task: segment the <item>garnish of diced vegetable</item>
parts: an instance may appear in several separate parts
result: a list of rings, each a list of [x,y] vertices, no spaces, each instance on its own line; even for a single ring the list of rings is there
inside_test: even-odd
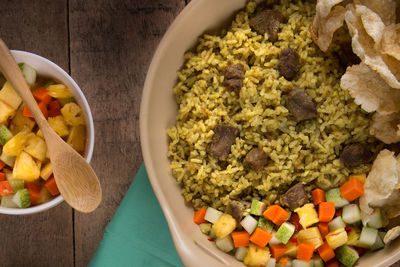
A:
[[[11,117],[15,112],[15,110],[7,104],[0,100],[0,123],[6,123],[10,116]]]
[[[203,234],[207,235],[209,234],[212,227],[213,226],[209,223],[203,223],[199,225],[200,230]]]
[[[40,173],[40,177],[44,180],[46,181],[51,176],[53,172],[52,171],[51,162],[49,162],[43,167],[42,168]]]
[[[339,216],[335,218],[330,222],[328,223],[329,231],[334,231],[338,229],[345,228],[346,226],[341,216]]]
[[[292,267],[292,260],[287,258],[285,259],[286,258],[281,258],[277,264],[276,267]]]
[[[66,123],[62,115],[54,117],[49,117],[48,120],[48,122],[52,129],[61,137],[63,137],[68,136],[69,132],[69,129],[67,124]]]
[[[270,258],[268,262],[265,266],[266,267],[275,267],[276,265],[276,259],[274,258]]]
[[[17,192],[19,190],[24,188],[24,184],[25,184],[24,180],[21,180],[15,179],[12,177],[12,173],[8,172],[6,174],[7,181],[8,180],[11,187],[13,191],[13,192]]]
[[[35,69],[26,63],[19,63],[18,65],[22,73],[25,80],[29,86],[35,85],[36,79],[37,74]]]
[[[374,208],[374,210],[371,215],[364,212],[361,213],[361,216],[363,224],[377,229],[382,228],[384,225],[385,219],[382,213],[380,208]]]
[[[323,244],[323,240],[318,228],[319,227],[313,227],[305,229],[299,231],[297,237],[300,243],[314,244],[315,250]]]
[[[311,261],[307,262],[302,260],[296,259],[295,258],[292,262],[292,267],[313,267],[313,262]]]
[[[73,96],[73,95],[69,89],[69,88],[62,84],[56,84],[52,85],[49,85],[47,88],[51,97],[59,99],[60,98],[72,98]]]
[[[349,201],[353,201],[358,198],[364,194],[364,187],[362,182],[357,178],[351,178],[340,187],[341,196]]]
[[[219,218],[213,225],[212,227],[218,239],[219,238],[223,238],[232,233],[233,231],[236,227],[236,221],[230,214],[226,214],[226,213],[219,217]]]
[[[1,207],[10,208],[19,208],[17,204],[11,199],[13,199],[13,195],[9,195],[11,196],[2,196],[1,201]]]
[[[13,167],[15,163],[16,157],[11,156],[7,156],[2,153],[0,157],[0,160],[10,167]]]
[[[313,267],[324,267],[324,264],[322,259],[320,258],[322,257],[314,256],[311,261],[312,261],[313,265]]]
[[[362,229],[358,245],[359,246],[366,248],[370,248],[375,242],[378,235],[378,230],[374,228],[366,226],[365,225]]]
[[[277,245],[282,244],[282,242],[276,238],[276,233],[274,230],[272,233],[272,237],[269,243],[271,245]]]
[[[270,221],[263,217],[260,217],[257,224],[257,227],[261,227],[260,228],[269,232],[272,232],[274,227],[274,224]]]
[[[243,261],[248,251],[248,247],[238,247],[235,252],[235,258],[239,261]]]
[[[258,221],[250,215],[247,215],[240,223],[245,230],[250,234],[252,234],[256,227],[257,227]]]
[[[359,256],[356,250],[350,247],[350,246],[345,245],[340,247],[336,250],[336,256],[337,258],[341,263],[347,267],[352,267],[356,263],[359,258]]]
[[[29,136],[24,147],[24,151],[31,155],[33,157],[40,161],[44,161],[46,154],[47,150],[47,146],[44,140],[40,137],[34,134],[30,135]]]
[[[216,236],[214,231],[212,227],[211,228],[211,229],[208,235],[209,235],[210,238],[215,239],[216,239]]]
[[[211,207],[208,207],[205,216],[205,220],[211,223],[215,223],[223,214],[222,212],[215,209]]]
[[[374,251],[375,251],[380,249],[384,247],[385,245],[383,241],[383,240],[379,234],[379,231],[378,234],[374,244],[369,248]]]
[[[266,265],[270,258],[270,254],[269,249],[268,247],[264,247],[262,248],[256,245],[252,244],[249,244],[249,249],[243,261],[246,266],[252,266],[257,267]]]
[[[357,246],[358,244],[361,232],[361,230],[357,227],[352,227],[351,231],[348,234],[348,242],[347,240],[346,245],[353,246]]]
[[[65,105],[61,108],[61,112],[67,124],[73,126],[85,125],[85,120],[83,112],[81,108],[75,103],[72,102]]]
[[[25,189],[21,189],[16,192],[13,197],[12,200],[19,208],[26,208],[30,206],[30,197],[29,192],[28,190],[24,188]]]
[[[327,242],[332,249],[335,249],[345,244],[348,240],[347,234],[344,228],[341,228],[329,233],[325,236],[325,238]]]
[[[283,244],[287,244],[287,243],[292,236],[295,230],[295,226],[293,224],[286,222],[284,222],[279,228],[275,236],[278,240],[280,240]]]
[[[16,159],[12,175],[14,179],[19,179],[27,181],[33,181],[39,178],[40,174],[40,169],[36,162],[33,159],[29,154],[25,152],[21,152],[21,153]]]
[[[251,204],[250,213],[251,214],[258,216],[261,216],[263,213],[266,207],[265,203],[262,202],[256,199],[253,199]]]
[[[335,204],[335,208],[339,208],[344,207],[344,206],[349,204],[349,201],[341,196],[340,193],[340,189],[338,188],[334,188],[329,190],[328,190],[325,195],[327,203],[328,202],[334,202]]]
[[[20,97],[9,82],[6,82],[0,91],[0,100],[2,101],[12,108],[13,112],[14,111],[18,108],[22,101],[22,100]]]
[[[318,216],[313,204],[309,203],[310,204],[306,204],[300,208],[298,208],[294,211],[299,215],[300,220],[299,221],[303,228],[306,228],[314,224],[319,222]]]
[[[5,145],[7,141],[11,139],[13,135],[12,134],[9,130],[5,125],[0,125],[0,144],[4,146]]]
[[[19,156],[21,152],[22,152],[27,141],[29,136],[34,134],[25,131],[21,131],[14,136],[10,139],[8,141],[3,147],[3,154],[6,156],[15,156],[13,157]]]
[[[297,243],[296,243],[289,241],[286,245],[287,250],[285,251],[284,255],[285,255],[295,258],[297,255],[298,251],[298,247]]]
[[[234,249],[234,245],[232,239],[230,235],[229,235],[222,238],[217,238],[215,241],[216,246],[222,251],[227,253],[233,250]]]
[[[84,125],[80,125],[78,126],[72,126],[70,132],[69,137],[68,135],[67,143],[77,151],[80,152],[84,152],[85,148],[86,134],[86,128]]]
[[[349,224],[353,224],[358,223],[361,219],[361,214],[358,205],[354,204],[350,204],[343,207],[342,218],[345,223]]]

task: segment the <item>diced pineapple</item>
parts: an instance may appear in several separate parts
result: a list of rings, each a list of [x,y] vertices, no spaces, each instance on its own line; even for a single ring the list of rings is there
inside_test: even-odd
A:
[[[61,112],[64,117],[65,121],[70,125],[75,126],[81,125],[85,125],[85,120],[83,112],[81,108],[77,104],[72,102],[65,105],[61,108]]]
[[[233,231],[236,227],[236,220],[229,214],[223,214],[213,225],[213,227],[212,227],[218,239],[219,238],[223,238],[232,233]]]
[[[341,228],[329,233],[324,237],[329,245],[332,249],[335,249],[343,245],[348,241],[348,237],[346,232],[344,228]]]
[[[34,134],[33,134],[28,137],[28,138],[25,145],[24,151],[28,153],[33,157],[41,161],[43,161],[45,158],[47,150],[47,147],[45,141],[40,137]]]
[[[62,137],[66,136],[69,134],[69,130],[67,125],[62,115],[54,117],[50,117],[49,116],[48,121],[50,125],[57,134]]]
[[[254,267],[265,266],[267,262],[268,262],[270,258],[270,254],[268,246],[263,248],[258,246],[251,243],[250,243],[248,252],[247,253],[243,261],[243,263],[247,266]]]
[[[316,249],[322,245],[323,244],[323,240],[318,227],[311,227],[311,228],[300,230],[297,237],[300,242],[300,243],[304,243],[313,244],[315,249]]]
[[[44,138],[44,136],[41,130],[39,128],[36,133],[36,135],[42,138]]]
[[[55,98],[68,98],[73,97],[73,95],[69,89],[69,88],[62,84],[56,84],[54,85],[49,85],[48,87],[49,95]]]
[[[299,215],[300,221],[299,221],[303,228],[306,228],[314,224],[319,222],[318,216],[313,204],[309,203],[310,204],[305,204],[305,205],[299,208],[295,209],[295,212]]]
[[[4,146],[3,149],[3,154],[6,156],[17,156],[22,152],[27,141],[30,136],[35,134],[25,131],[21,131],[10,139]]]
[[[14,167],[12,175],[14,179],[18,179],[28,181],[33,181],[39,178],[40,174],[40,170],[36,163],[31,156],[27,153],[22,151],[20,155],[17,158]]]
[[[298,244],[290,241],[286,244],[286,248],[287,248],[284,254],[285,255],[295,258],[296,258],[298,251]]]
[[[12,107],[0,100],[0,123],[6,123],[9,117],[10,117],[15,113],[15,109],[12,108]]]
[[[15,110],[18,108],[22,101],[22,100],[20,97],[9,82],[6,82],[3,87],[0,91],[0,100],[4,101],[6,103]]]
[[[43,180],[47,180],[51,176],[53,172],[52,171],[51,162],[48,162],[41,170],[40,176]]]
[[[346,243],[347,245],[352,246],[358,246],[358,242],[360,238],[361,231],[358,227],[354,227],[354,225],[351,230],[348,234],[348,241]]]
[[[72,126],[70,133],[67,140],[67,143],[71,145],[76,151],[80,152],[84,152],[85,148],[86,131],[86,127],[84,125],[80,125],[78,126]]]
[[[14,135],[23,130],[26,128],[29,131],[31,131],[35,125],[35,121],[29,118],[22,115],[22,113],[23,107],[21,106],[17,111],[15,116],[11,119],[10,126],[10,130],[13,134]]]

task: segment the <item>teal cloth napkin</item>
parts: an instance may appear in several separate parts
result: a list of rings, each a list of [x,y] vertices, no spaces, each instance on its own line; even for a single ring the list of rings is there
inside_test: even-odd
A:
[[[184,266],[178,256],[169,231],[167,223],[148,179],[144,164],[142,164],[122,202],[119,207],[112,220],[107,227],[97,251],[89,265],[91,267],[112,267],[116,266],[120,267],[137,266],[158,266],[163,267],[180,266]]]

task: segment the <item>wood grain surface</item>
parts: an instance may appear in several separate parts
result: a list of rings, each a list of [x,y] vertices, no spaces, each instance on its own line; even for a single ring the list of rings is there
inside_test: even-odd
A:
[[[12,216],[0,215],[0,233],[1,239],[0,266],[87,266],[99,243],[106,227],[127,190],[142,161],[139,137],[139,107],[145,76],[153,54],[164,33],[172,21],[190,0],[61,0],[40,0],[36,1],[22,0],[1,0],[0,5],[0,35],[10,48],[29,51],[43,56],[51,60],[69,72],[82,89],[91,107],[95,124],[95,147],[92,164],[102,183],[103,201],[100,207],[92,214],[82,214],[75,212],[64,203],[48,211],[36,215],[24,216]]]

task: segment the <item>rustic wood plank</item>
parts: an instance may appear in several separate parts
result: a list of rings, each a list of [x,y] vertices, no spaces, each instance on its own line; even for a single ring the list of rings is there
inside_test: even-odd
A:
[[[75,213],[76,266],[86,266],[90,260],[96,249],[106,226],[111,219],[118,205],[122,199],[142,161],[139,137],[139,108],[142,88],[149,63],[158,43],[169,25],[185,4],[184,0],[164,1],[160,0],[154,1],[121,1],[103,0],[99,1],[71,0],[70,5],[71,71],[87,97],[93,113],[95,124],[95,149],[92,164],[101,180],[103,191],[103,203],[94,213],[87,215]]]
[[[0,232],[2,245],[0,250],[1,266],[74,266],[72,210],[64,203],[46,212],[29,216],[20,216],[0,215]],[[32,1],[17,0],[15,1],[0,1],[0,35],[11,49],[30,51],[48,58],[68,71],[69,60],[68,53],[67,0],[54,1],[50,0]]]

